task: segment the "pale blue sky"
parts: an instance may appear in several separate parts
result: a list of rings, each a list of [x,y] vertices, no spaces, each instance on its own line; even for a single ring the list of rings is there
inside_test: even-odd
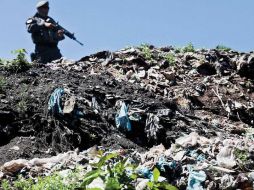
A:
[[[219,44],[225,45],[241,51],[249,51],[254,50],[254,15],[253,11],[254,5],[254,0],[50,0],[50,15],[57,21],[71,31],[75,32],[78,39],[86,45],[83,47],[71,40],[67,39],[59,45],[64,56],[73,59],[78,59],[88,54],[103,50],[116,50],[127,46],[136,45],[143,43],[149,43],[158,46],[174,45],[181,46],[191,42],[197,47],[203,47],[212,48]],[[25,24],[26,19],[31,16],[36,12],[35,8],[36,0],[0,0],[0,22],[1,26],[0,39],[0,57],[5,58],[11,57],[10,51],[15,49],[24,48],[29,52],[33,51],[34,47],[31,41],[30,36],[26,31]]]

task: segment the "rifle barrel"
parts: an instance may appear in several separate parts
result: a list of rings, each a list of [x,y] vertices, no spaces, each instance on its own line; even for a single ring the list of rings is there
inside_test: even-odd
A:
[[[63,30],[64,30],[64,34],[71,39],[75,41],[81,45],[82,47],[84,44],[77,40],[74,34],[75,33],[72,33],[65,29],[65,28],[58,24],[58,27]]]

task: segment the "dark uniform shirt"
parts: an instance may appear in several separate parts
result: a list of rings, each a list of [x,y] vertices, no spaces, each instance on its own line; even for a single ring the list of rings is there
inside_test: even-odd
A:
[[[46,22],[56,25],[56,22],[50,17],[43,17],[37,13],[33,16],[33,17],[28,19],[26,23],[27,29],[30,34],[31,32],[33,42],[35,45],[35,54],[34,58],[37,62],[46,63],[50,62],[57,59],[61,58],[62,56],[57,46],[59,41],[63,40],[65,36],[61,37],[57,36],[58,29],[57,27],[53,28],[48,28],[43,24]]]

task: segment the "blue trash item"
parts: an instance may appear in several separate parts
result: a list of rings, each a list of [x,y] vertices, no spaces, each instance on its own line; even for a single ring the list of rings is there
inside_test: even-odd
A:
[[[203,154],[199,154],[198,155],[197,150],[189,150],[189,154],[188,152],[189,155],[197,160],[197,162],[201,162],[205,160],[206,158],[207,157]]]
[[[117,128],[121,128],[122,130],[130,132],[132,129],[130,121],[128,115],[128,108],[124,102],[122,102],[121,108],[119,112],[119,114],[117,114],[115,120]]]
[[[136,172],[141,176],[145,178],[150,179],[152,182],[153,178],[153,172],[149,169],[145,167],[141,167],[143,168],[138,168]]]
[[[62,116],[63,112],[63,111],[61,107],[61,97],[62,97],[64,93],[64,89],[62,88],[57,88],[57,90],[56,88],[52,94],[51,94],[48,104],[48,109],[53,115],[57,114],[61,114]]]
[[[200,172],[193,171],[193,170],[192,166],[188,166],[189,173],[188,184],[187,190],[203,190],[203,187],[201,183],[205,181],[207,176],[206,177],[206,173],[203,171],[198,171]]]
[[[165,167],[167,166],[171,169],[173,170],[176,169],[177,165],[175,161],[167,162],[165,158],[166,157],[160,157],[158,162],[156,164],[157,167],[160,171],[165,172],[166,172],[166,171]]]

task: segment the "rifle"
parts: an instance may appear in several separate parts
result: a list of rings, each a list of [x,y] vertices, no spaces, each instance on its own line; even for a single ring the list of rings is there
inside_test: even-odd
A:
[[[63,30],[65,35],[71,39],[75,41],[81,45],[82,47],[84,44],[77,40],[74,34],[74,33],[69,32],[69,31],[57,23],[56,22],[56,27],[60,29],[58,30]]]

